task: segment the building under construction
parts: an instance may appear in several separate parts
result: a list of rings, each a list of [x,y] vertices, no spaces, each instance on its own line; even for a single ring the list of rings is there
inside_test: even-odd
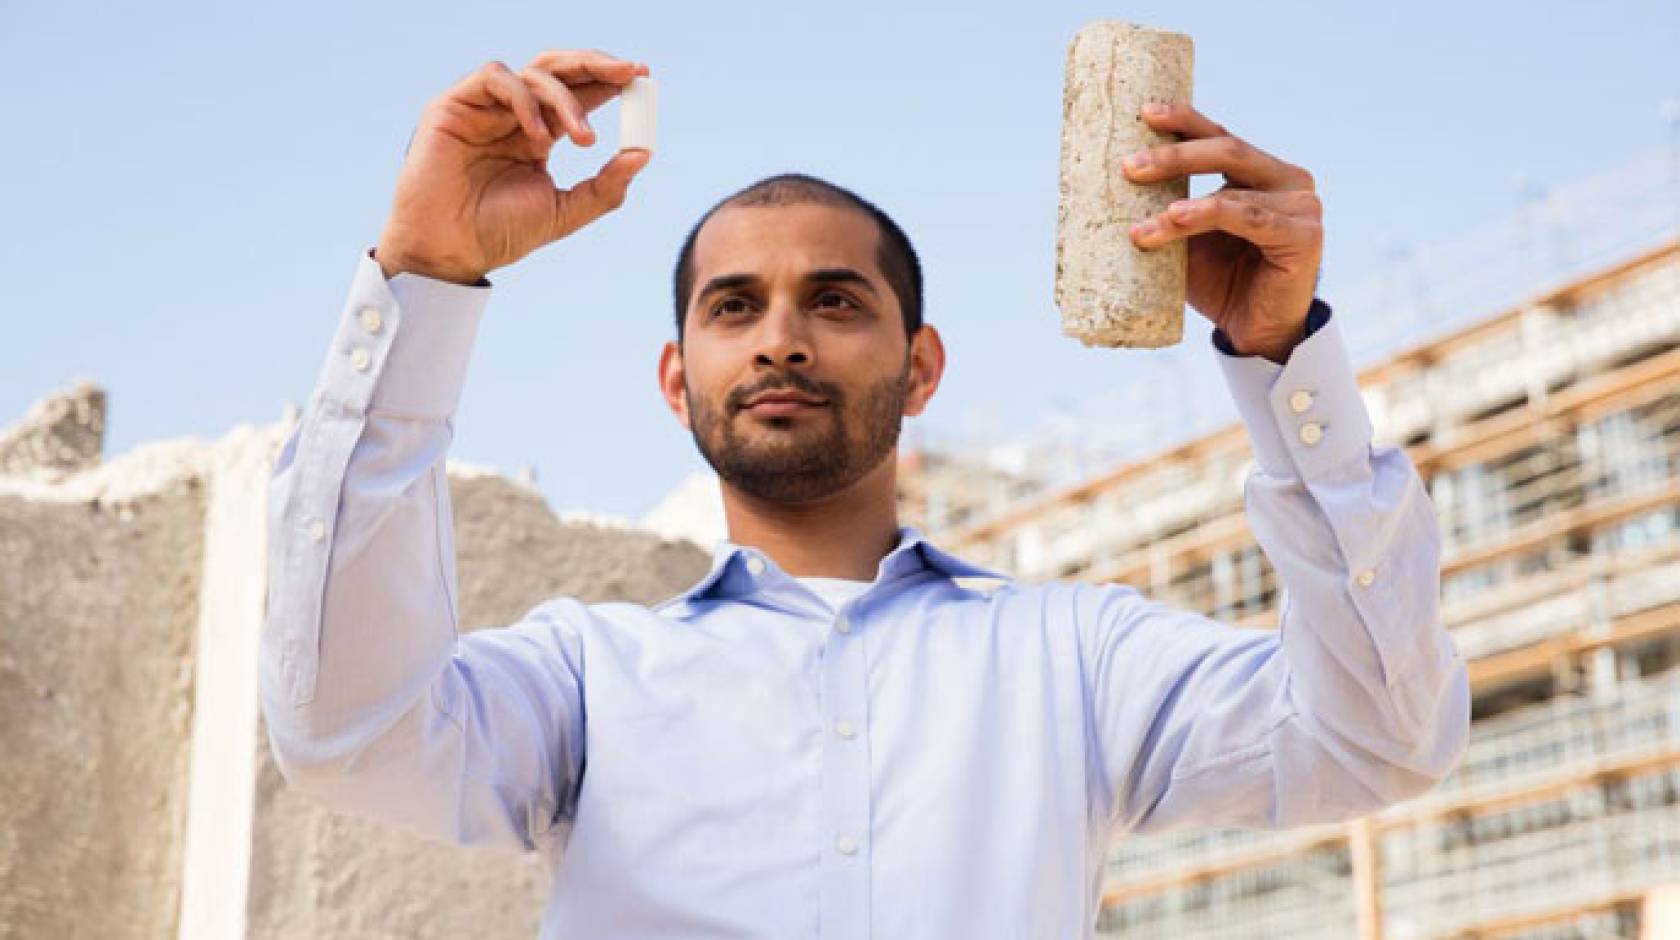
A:
[[[1101,927],[1111,937],[1638,938],[1661,886],[1680,881],[1680,243],[1670,243],[1372,363],[1358,377],[1380,444],[1403,445],[1426,482],[1440,517],[1443,614],[1469,664],[1474,698],[1473,738],[1460,768],[1435,793],[1355,823],[1284,832],[1194,831],[1120,841],[1112,857]],[[1079,483],[1021,499],[1022,481],[985,476],[970,493],[949,485],[910,501],[905,512],[958,554],[1031,580],[1074,578],[1131,584],[1155,598],[1245,627],[1275,628],[1280,588],[1247,523],[1241,489],[1252,456],[1241,424],[1231,425]]]

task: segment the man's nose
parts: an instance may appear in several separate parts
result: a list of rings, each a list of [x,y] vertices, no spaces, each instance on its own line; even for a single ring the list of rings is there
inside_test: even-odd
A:
[[[810,366],[815,360],[814,348],[800,312],[794,305],[784,302],[776,302],[761,319],[755,347],[755,364],[760,366],[783,367],[790,365]]]

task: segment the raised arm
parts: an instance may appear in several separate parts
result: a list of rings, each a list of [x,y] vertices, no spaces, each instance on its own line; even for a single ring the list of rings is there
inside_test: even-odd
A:
[[[1440,548],[1436,517],[1420,478],[1402,450],[1372,447],[1372,431],[1335,318],[1314,296],[1323,243],[1321,209],[1311,174],[1252,146],[1184,103],[1145,108],[1143,120],[1182,139],[1127,157],[1123,172],[1138,183],[1216,172],[1226,184],[1206,197],[1181,201],[1131,229],[1132,242],[1145,250],[1188,238],[1190,303],[1215,325],[1214,345],[1255,450],[1256,465],[1245,484],[1246,509],[1257,540],[1277,572],[1284,591],[1278,632],[1241,630],[1143,599],[1130,589],[1111,586],[1084,590],[1080,610],[1101,791],[1112,821],[1130,829],[1156,829],[1185,823],[1283,826],[1347,818],[1422,792],[1448,773],[1465,747],[1470,717],[1467,672],[1439,616]]]
[[[268,614],[261,652],[262,704],[277,762],[288,781],[335,808],[366,814],[440,839],[531,847],[559,831],[582,764],[582,663],[576,627],[583,608],[569,598],[542,605],[513,627],[457,635],[454,542],[445,461],[471,346],[490,289],[485,274],[575,230],[622,203],[631,177],[648,159],[645,151],[622,151],[595,176],[568,191],[554,188],[545,163],[559,135],[594,142],[583,116],[647,68],[598,53],[546,52],[518,75],[492,62],[428,104],[409,150],[380,246],[361,261],[315,390],[277,460],[270,485]]]
[[[1121,586],[1082,586],[1078,615],[1086,659],[1099,777],[1094,781],[1112,822],[1122,830],[1153,831],[1189,824],[1279,827],[1346,819],[1421,793],[1446,776],[1464,750],[1470,721],[1466,668],[1439,616],[1439,539],[1435,513],[1413,465],[1400,449],[1370,446],[1371,429],[1333,318],[1295,349],[1286,366],[1221,353],[1222,364],[1254,444],[1257,464],[1244,485],[1250,525],[1284,589],[1279,630],[1241,629],[1146,599]]]

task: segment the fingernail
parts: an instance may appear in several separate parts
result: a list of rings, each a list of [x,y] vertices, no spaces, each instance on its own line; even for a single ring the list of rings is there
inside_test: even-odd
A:
[[[1158,230],[1157,224],[1152,221],[1147,221],[1133,225],[1133,233],[1137,235],[1146,237],[1156,234]]]
[[[1132,155],[1126,158],[1125,163],[1126,168],[1136,171],[1146,168],[1150,163],[1150,156],[1146,153],[1140,152]]]
[[[1181,200],[1173,202],[1168,208],[1169,212],[1178,217],[1183,217],[1192,214],[1198,207],[1199,203],[1194,200]]]
[[[1160,103],[1149,103],[1144,106],[1145,113],[1152,116],[1166,116],[1169,110],[1167,105]]]

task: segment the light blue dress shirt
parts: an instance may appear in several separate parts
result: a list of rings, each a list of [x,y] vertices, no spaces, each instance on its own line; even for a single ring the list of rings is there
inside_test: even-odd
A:
[[[458,634],[453,529],[444,465],[473,339],[490,291],[403,274],[390,280],[364,255],[314,394],[278,459],[271,482],[270,589],[260,683],[272,746],[286,778],[324,803],[454,842],[515,846],[543,853],[553,873],[542,938],[1090,938],[1112,840],[1182,825],[1278,827],[1345,819],[1423,792],[1449,772],[1467,741],[1467,671],[1440,619],[1437,520],[1417,473],[1401,450],[1376,447],[1335,319],[1298,345],[1286,365],[1215,351],[1256,450],[1244,494],[1253,531],[1284,584],[1280,630],[1241,629],[1151,600],[1129,586],[1072,582],[1024,584],[955,558],[907,526],[870,583],[825,600],[841,584],[801,582],[755,548],[719,541],[709,573],[685,592],[654,606],[552,598],[509,627]]]

